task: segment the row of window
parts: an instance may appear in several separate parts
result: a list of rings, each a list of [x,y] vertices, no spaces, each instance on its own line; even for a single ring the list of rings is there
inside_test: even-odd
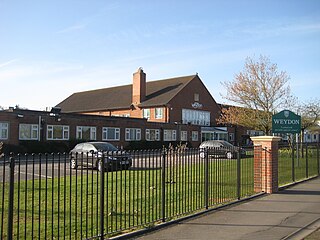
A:
[[[154,119],[163,119],[163,108],[155,108],[154,115]],[[151,109],[143,109],[143,118],[150,119],[151,115]]]
[[[47,125],[47,140],[69,140],[70,136],[70,127],[65,125]],[[19,140],[36,140],[40,139],[39,125],[35,124],[19,124]],[[96,127],[88,126],[76,126],[76,139],[97,140],[97,132]],[[102,127],[102,141],[120,141],[120,128],[114,127]],[[125,128],[125,141],[137,141],[141,140],[141,128]],[[160,129],[146,129],[145,134],[145,139],[148,141],[161,141]],[[177,141],[177,130],[163,130],[164,141]],[[0,123],[0,139],[4,140],[8,139],[9,125],[8,123]],[[180,131],[180,141],[188,141],[188,131]],[[192,131],[192,135],[191,137],[192,141],[198,141],[198,131]]]
[[[154,119],[163,119],[164,113],[164,109],[162,108],[155,108],[154,111]],[[151,117],[151,109],[150,109],[147,108],[142,110],[142,117],[148,119],[152,118]],[[126,114],[112,114],[112,116],[125,117],[130,117],[130,114],[128,113],[124,113]]]
[[[203,111],[187,109],[182,109],[182,122],[183,124],[187,124],[190,123],[195,125],[210,126],[210,112],[208,111]]]

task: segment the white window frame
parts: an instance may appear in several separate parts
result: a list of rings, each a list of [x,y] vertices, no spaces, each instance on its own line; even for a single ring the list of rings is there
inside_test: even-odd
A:
[[[184,124],[188,124],[190,123],[194,125],[209,126],[210,126],[210,114],[212,114],[208,111],[204,111],[187,109],[182,109],[182,123]]]
[[[180,141],[188,141],[188,132],[186,131],[181,131],[180,134]]]
[[[69,126],[65,125],[47,125],[47,140],[69,140],[69,132],[70,134],[69,128],[70,130]],[[54,132],[56,128],[61,128],[62,132],[62,138],[60,138],[54,137]]]
[[[231,142],[235,140],[235,134],[233,133],[229,133],[229,141]]]
[[[84,139],[83,136],[83,130],[87,129],[88,131],[89,129],[90,133],[89,139],[85,139],[88,140],[96,140],[96,127],[88,126],[77,126],[76,129],[76,139]]]
[[[102,132],[102,140],[105,141],[120,141],[120,128],[114,127],[103,127]],[[114,130],[114,138],[111,138],[109,131],[112,131],[110,130]]]
[[[158,129],[146,129],[146,141],[160,141],[160,130]]]
[[[199,139],[199,132],[197,131],[192,131],[192,141],[198,141]]]
[[[125,131],[125,140],[128,141],[140,141],[141,139],[141,129],[139,128],[126,128]]]
[[[39,125],[35,124],[26,124],[23,123],[19,124],[19,140],[38,140],[39,134]],[[26,135],[24,131],[28,131],[28,133]]]
[[[7,122],[0,122],[0,139],[3,140],[7,140],[9,137],[9,123]]]
[[[148,108],[142,110],[143,112],[143,118],[150,119],[151,114],[151,110]]]
[[[176,135],[177,137],[176,132],[178,131],[174,130],[164,130],[164,141],[175,141],[177,140]]]
[[[163,119],[163,111],[164,113],[163,109],[164,108],[155,108],[155,119]]]

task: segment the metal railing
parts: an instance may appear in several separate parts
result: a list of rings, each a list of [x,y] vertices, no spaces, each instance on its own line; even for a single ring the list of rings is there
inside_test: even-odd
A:
[[[216,153],[215,149],[206,150],[194,149],[165,149],[161,150],[135,151],[125,153],[127,158],[122,158],[123,152],[106,153],[102,156],[82,154],[77,155],[75,169],[70,168],[70,154],[46,154],[16,155],[4,156],[0,161],[0,239],[101,239],[135,229],[150,227],[159,223],[164,222],[238,200],[254,194],[253,177],[253,149],[246,149],[246,156],[241,156],[238,152],[229,159]],[[102,164],[100,171],[95,168],[98,164]]]
[[[279,145],[279,167],[278,165],[279,172],[279,186],[281,186],[297,182],[302,180],[311,178],[320,175],[319,155],[320,147],[319,143],[300,143],[292,145]]]

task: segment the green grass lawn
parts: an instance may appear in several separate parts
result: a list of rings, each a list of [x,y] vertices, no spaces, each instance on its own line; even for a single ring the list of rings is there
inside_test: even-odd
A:
[[[297,156],[295,151],[292,159],[292,150],[288,148],[279,150],[279,167],[278,165],[279,173],[279,187],[293,182],[293,178],[296,182],[297,181],[312,177],[318,175],[318,166],[317,153],[317,149],[313,148],[308,148],[308,160],[305,153],[303,157],[300,152],[298,160]],[[294,164],[294,174],[293,176],[292,167]],[[308,163],[308,168],[306,167]]]
[[[142,227],[148,227],[161,222],[163,218],[169,220],[204,209],[206,205],[211,208],[237,199],[237,160],[209,160],[208,169],[197,159],[188,162],[182,158],[178,161],[168,162],[164,180],[162,176],[162,169],[136,169],[105,173],[104,190],[104,232],[109,235]],[[78,169],[76,176],[62,176],[51,179],[22,181],[14,183],[14,239],[45,239],[54,238],[81,239],[99,235],[100,228],[100,189],[101,183],[100,178],[101,174],[94,170]],[[241,162],[241,190],[240,194],[241,198],[254,194],[253,183],[253,158],[243,158]],[[1,183],[0,194],[0,238],[6,238],[8,218],[8,198],[9,188],[8,183]],[[291,181],[291,159],[290,154],[283,153],[280,157],[279,166],[279,181],[281,185]],[[304,171],[305,162],[301,161],[299,166],[296,170],[296,180],[305,176]],[[309,158],[309,176],[316,174],[314,167],[314,156]],[[163,203],[162,192],[166,192]],[[205,176],[209,178],[206,186]],[[166,210],[161,209],[164,203]]]

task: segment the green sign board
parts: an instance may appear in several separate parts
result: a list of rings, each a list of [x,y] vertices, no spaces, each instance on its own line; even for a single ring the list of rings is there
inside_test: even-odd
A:
[[[272,116],[272,132],[275,133],[300,133],[301,131],[301,116],[297,115],[294,113],[288,110],[284,110]]]

